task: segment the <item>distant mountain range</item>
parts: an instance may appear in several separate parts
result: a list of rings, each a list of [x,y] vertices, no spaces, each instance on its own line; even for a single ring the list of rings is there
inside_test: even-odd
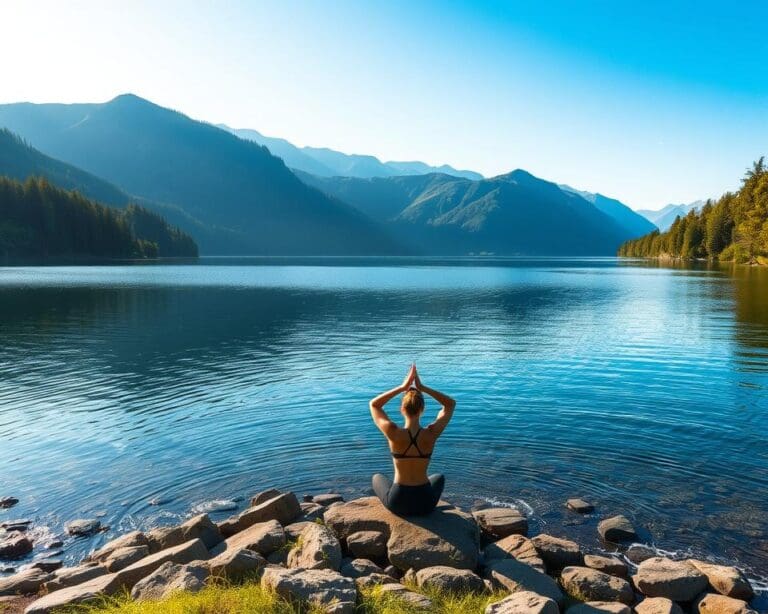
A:
[[[638,210],[637,213],[643,216],[656,225],[661,232],[666,232],[678,216],[685,216],[692,210],[699,211],[705,205],[706,200],[699,200],[686,204],[669,204],[659,210]]]
[[[448,165],[435,167],[419,161],[397,161],[383,162],[371,155],[347,154],[327,148],[297,147],[285,139],[265,136],[256,130],[248,129],[234,129],[221,123],[217,126],[240,137],[267,147],[271,153],[282,158],[288,167],[323,177],[341,176],[361,178],[384,177],[411,175],[420,175],[437,172],[478,181],[484,177],[477,172],[466,170],[458,170]]]
[[[160,213],[196,238],[203,254],[326,255],[478,254],[513,255],[614,255],[620,243],[647,233],[654,227],[619,201],[547,182],[521,170],[487,179],[466,171],[439,172],[420,162],[382,162],[371,156],[349,156],[331,150],[297,147],[279,139],[268,139],[266,147],[132,95],[124,95],[101,104],[0,104],[0,124],[21,135],[38,150],[8,155],[1,172],[18,178],[35,173],[64,188],[75,188],[91,198],[122,208],[131,200]],[[389,173],[370,177],[338,176],[339,171],[352,174]],[[297,161],[314,172],[301,170]]]

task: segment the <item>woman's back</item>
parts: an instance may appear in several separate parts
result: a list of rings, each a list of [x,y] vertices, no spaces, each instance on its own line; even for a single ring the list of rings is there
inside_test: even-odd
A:
[[[399,428],[392,438],[387,437],[395,471],[394,482],[405,485],[420,485],[427,482],[428,469],[436,440],[428,428],[418,428],[414,433],[406,428]]]

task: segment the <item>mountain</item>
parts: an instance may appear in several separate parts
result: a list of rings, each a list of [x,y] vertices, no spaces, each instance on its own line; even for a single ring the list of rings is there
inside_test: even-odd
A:
[[[323,177],[342,176],[364,178],[410,175],[419,175],[437,172],[474,180],[483,179],[482,175],[472,171],[458,170],[448,165],[434,167],[418,161],[399,161],[382,162],[372,155],[347,154],[327,148],[297,147],[284,139],[264,136],[256,130],[246,129],[234,129],[219,123],[218,127],[228,131],[246,140],[250,140],[267,147],[271,153],[283,159],[288,167]]]
[[[128,93],[101,104],[21,104],[0,105],[0,126],[6,126],[46,154],[107,180],[126,192],[156,202],[179,207],[188,215],[204,224],[210,233],[199,237],[201,249],[207,253],[233,254],[311,255],[382,254],[403,253],[403,248],[374,222],[355,209],[304,184],[276,157],[263,147]],[[194,233],[192,225],[183,227]]]
[[[522,170],[517,170],[505,175],[476,181],[439,174],[382,178],[318,177],[300,173],[303,180],[351,204],[388,227],[398,236],[437,255],[493,254],[502,255],[614,255],[617,247],[629,237],[626,230],[610,217],[576,194],[562,191],[556,184],[542,180]]]
[[[623,228],[626,230],[628,238],[636,238],[649,233],[656,229],[655,225],[645,217],[639,214],[620,201],[603,195],[599,193],[594,193],[578,190],[567,185],[563,184],[558,184],[561,189],[578,195],[593,205],[598,209],[610,217]]]
[[[688,204],[669,204],[659,210],[638,210],[637,213],[643,216],[657,226],[660,231],[665,232],[670,228],[677,217],[684,217],[692,210],[700,210],[706,202],[703,200],[698,200]]]

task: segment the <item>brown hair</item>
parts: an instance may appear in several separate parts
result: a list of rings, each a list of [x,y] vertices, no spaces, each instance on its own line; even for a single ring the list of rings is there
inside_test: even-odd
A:
[[[421,413],[424,408],[424,397],[420,390],[415,388],[411,388],[404,393],[401,407],[409,416],[415,416]]]

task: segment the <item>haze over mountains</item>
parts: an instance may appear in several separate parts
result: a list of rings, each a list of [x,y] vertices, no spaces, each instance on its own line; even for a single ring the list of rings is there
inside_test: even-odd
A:
[[[617,200],[560,186],[520,170],[486,179],[475,173],[444,167],[437,169],[419,162],[382,162],[372,156],[350,156],[326,149],[298,148],[280,139],[268,139],[251,130],[243,139],[225,130],[161,107],[133,95],[123,95],[99,104],[0,104],[0,124],[20,135],[39,151],[27,170],[44,176],[61,187],[76,188],[92,198],[119,207],[132,200],[158,212],[191,234],[198,242],[202,254],[305,255],[461,255],[485,253],[499,255],[614,255],[620,244],[655,228]],[[260,137],[266,146],[252,142]]]
[[[669,204],[659,210],[638,210],[637,213],[643,216],[657,226],[660,231],[665,232],[670,228],[677,217],[685,217],[691,210],[695,210],[699,211],[704,205],[706,201],[702,200],[698,200],[691,203],[685,204]]]

